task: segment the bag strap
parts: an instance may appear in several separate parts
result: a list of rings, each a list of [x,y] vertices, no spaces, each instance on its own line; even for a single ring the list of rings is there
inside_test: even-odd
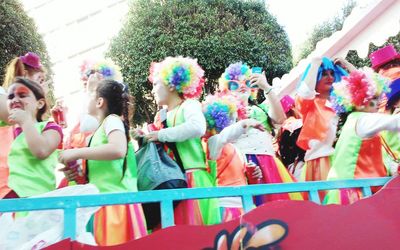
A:
[[[185,168],[184,170],[183,164],[177,149],[176,144],[175,142],[164,142],[164,143],[172,152],[178,165],[183,173],[185,173]],[[166,119],[162,123],[164,127],[164,128],[168,128]]]
[[[382,147],[383,146],[385,150],[396,163],[400,163],[400,161],[398,157],[396,155],[390,148],[385,139],[381,136],[380,137],[382,143]]]
[[[124,157],[123,166],[123,174],[121,179],[125,178],[124,177],[128,166],[127,159],[129,147],[128,143],[130,142],[128,140],[127,145],[127,151]],[[87,180],[89,180],[89,166],[88,161],[86,158],[85,163],[86,167],[84,175],[85,175]],[[95,131],[90,138],[88,143],[88,147],[90,147]],[[99,129],[102,125],[103,123],[97,128]],[[97,129],[96,130],[97,132]]]
[[[85,175],[87,180],[89,181],[89,166],[88,161],[89,160],[85,159],[85,166],[86,166],[84,175]],[[92,141],[93,135],[92,135],[89,140],[88,145],[89,148],[90,146]]]

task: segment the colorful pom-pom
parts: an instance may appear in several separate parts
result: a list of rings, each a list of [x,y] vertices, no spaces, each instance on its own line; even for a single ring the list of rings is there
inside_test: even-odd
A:
[[[177,92],[183,94],[184,99],[193,98],[199,98],[202,92],[204,84],[204,71],[198,64],[196,59],[185,57],[167,57],[161,63],[153,62],[150,67],[150,72],[149,79],[152,83],[159,80],[168,86],[173,86]]]
[[[246,119],[246,107],[244,103],[240,100],[234,96],[229,94],[223,94],[219,93],[214,95],[208,95],[203,103],[203,113],[206,119],[207,123],[207,135],[211,136],[217,133],[220,133],[223,129],[232,124],[237,120]]]
[[[387,93],[389,90],[388,86],[389,80],[367,68],[351,72],[349,76],[344,76],[341,81],[333,84],[333,89],[330,96],[333,107],[337,113],[345,113],[353,111],[356,108],[360,108],[365,106],[375,97],[380,97],[383,93]]]

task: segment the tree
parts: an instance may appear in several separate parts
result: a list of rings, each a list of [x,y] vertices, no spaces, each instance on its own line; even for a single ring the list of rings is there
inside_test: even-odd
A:
[[[301,60],[305,58],[315,50],[317,43],[323,39],[331,36],[335,32],[342,29],[345,19],[349,16],[356,5],[356,2],[353,0],[348,0],[344,5],[341,10],[339,14],[332,18],[324,21],[320,24],[316,25],[311,33],[304,43],[302,44],[298,58],[296,58],[295,63],[296,64]]]
[[[252,66],[259,66],[264,68],[270,81],[275,77],[279,77],[291,70],[292,64],[291,47],[286,33],[273,16],[265,10],[264,1],[216,0],[177,0],[159,1],[137,0],[132,2],[124,25],[118,35],[112,40],[108,54],[122,69],[124,80],[129,84],[136,103],[136,112],[134,116],[134,124],[140,124],[153,119],[156,108],[151,93],[151,84],[147,81],[149,65],[153,61],[159,61],[168,56],[176,56],[180,55],[196,58],[205,71],[207,80],[204,92],[213,92],[216,87],[217,80],[230,63],[241,61],[245,62]]]
[[[359,57],[357,51],[351,50],[347,54],[346,58],[348,61],[358,68],[364,67],[365,66],[370,67],[371,63],[369,57],[361,58]],[[369,44],[369,50],[368,55],[373,52],[388,45],[389,44],[393,44],[397,51],[400,51],[400,31],[398,34],[389,38],[388,39],[382,46],[377,46],[372,43]]]
[[[340,13],[332,19],[329,19],[318,25],[314,28],[310,36],[304,43],[301,49],[300,55],[294,64],[296,64],[302,59],[306,58],[311,52],[315,50],[317,43],[323,39],[330,36],[335,32],[342,29],[344,21],[350,14],[356,5],[356,2],[353,0],[349,0],[342,8]],[[361,58],[359,57],[357,51],[351,50],[346,54],[346,59],[351,63],[358,68],[364,67],[365,66],[370,67],[371,65],[369,57]],[[376,50],[385,46],[389,44],[393,44],[398,51],[400,51],[400,32],[394,36],[389,38],[382,46],[377,46],[371,43],[369,45],[369,54]]]
[[[48,76],[51,76],[50,63],[49,58],[45,44],[40,34],[38,33],[37,28],[32,18],[27,15],[20,1],[16,0],[2,0],[0,3],[0,67],[0,84],[2,84],[4,78],[6,66],[14,57],[23,55],[29,51],[35,52],[40,56],[42,61],[48,72]]]

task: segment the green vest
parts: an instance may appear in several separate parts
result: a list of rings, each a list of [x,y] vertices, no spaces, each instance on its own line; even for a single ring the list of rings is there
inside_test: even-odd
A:
[[[250,118],[254,119],[260,122],[268,132],[271,132],[273,130],[268,122],[268,111],[269,107],[268,106],[264,104],[259,104],[261,105],[255,106],[256,105],[251,106],[251,109]]]
[[[362,143],[362,138],[356,134],[356,123],[358,119],[363,113],[357,112],[352,112],[348,117],[342,129],[341,134],[336,145],[334,154],[333,159],[332,167],[328,175],[328,180],[339,179],[353,179],[358,158]]]
[[[337,179],[346,179],[361,178],[355,176],[357,167],[362,176],[376,175],[376,177],[381,176],[386,176],[387,172],[383,167],[381,146],[379,137],[373,137],[369,139],[364,139],[357,135],[356,130],[356,125],[358,118],[364,113],[360,112],[354,112],[349,115],[346,122],[343,127],[341,134],[335,148],[335,150],[332,167],[328,175],[328,180]],[[361,155],[361,149],[363,146],[364,142],[366,147],[365,149],[372,150],[371,152],[367,151],[363,151],[365,155]]]
[[[137,173],[136,160],[133,148],[132,143],[128,141],[128,146],[126,160],[126,169],[124,173],[123,169],[124,163],[124,158],[112,160],[88,160],[87,163],[89,184],[90,183],[94,184],[99,189],[101,193],[116,192],[137,191]],[[108,143],[108,139],[104,129],[104,122],[108,118],[105,118],[101,126],[96,131],[91,139],[90,146],[88,147],[97,147]]]
[[[8,156],[9,175],[8,180],[8,186],[13,190],[21,197],[28,197],[41,194],[52,191],[56,189],[56,180],[54,172],[56,166],[58,162],[58,150],[56,150],[47,158],[42,160],[35,157],[31,152],[26,141],[24,132],[16,137],[11,146],[10,152]],[[34,125],[40,134],[46,126],[48,122],[40,122]]]
[[[390,131],[386,130],[387,131],[383,131],[380,133],[382,137],[386,142],[391,151],[393,152],[397,159],[399,159],[400,155],[400,136],[399,132]],[[386,149],[383,149],[382,152],[384,163],[388,173],[390,173],[390,167],[392,164],[396,164],[394,161],[393,156],[386,151]]]
[[[196,168],[206,168],[206,157],[204,152],[202,148],[201,139],[199,138],[190,139],[182,142],[176,142],[177,150],[182,161],[183,166],[185,169]],[[186,103],[183,103],[177,107],[173,110],[167,113],[167,127],[174,127],[184,123],[185,121],[184,116],[183,107]]]
[[[381,134],[382,138],[383,137],[390,148],[397,156],[400,156],[400,137],[399,132],[387,131],[382,131]]]

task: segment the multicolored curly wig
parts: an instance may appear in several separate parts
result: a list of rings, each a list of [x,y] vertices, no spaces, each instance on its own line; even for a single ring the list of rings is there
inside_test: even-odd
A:
[[[220,91],[224,92],[229,91],[228,87],[228,83],[230,80],[239,81],[244,81],[249,80],[250,77],[252,73],[251,68],[245,63],[240,62],[236,62],[236,63],[231,64],[226,68],[224,73],[223,73],[219,79],[219,87]],[[254,99],[258,96],[257,95],[258,89],[251,89],[251,98]]]
[[[114,80],[120,82],[122,82],[122,75],[120,69],[120,67],[118,66],[112,61],[108,59],[104,59],[106,60],[96,61],[98,62],[87,60],[83,61],[82,65],[80,66],[81,80],[82,80],[86,81],[90,75],[96,72],[101,74],[106,80]]]
[[[206,119],[207,125],[207,131],[206,136],[211,136],[219,133],[226,127],[232,124],[237,120],[246,119],[246,107],[244,103],[234,96],[229,94],[225,94],[217,93],[219,94],[205,96],[206,97],[202,104],[203,109],[203,113]]]
[[[160,80],[166,85],[170,87],[174,87],[179,94],[182,94],[183,98],[187,99],[194,98],[199,98],[202,92],[205,80],[204,79],[204,70],[198,65],[197,60],[187,57],[166,57],[163,61],[159,62],[153,62],[150,67],[149,81],[154,82]]]
[[[380,97],[384,93],[388,93],[390,89],[388,87],[390,80],[372,71],[372,69],[364,68],[364,69],[351,72],[350,75],[343,77],[341,81],[333,84],[333,89],[330,96],[333,106],[337,113],[347,113],[352,111],[357,108],[361,108],[365,106],[375,97]]]

